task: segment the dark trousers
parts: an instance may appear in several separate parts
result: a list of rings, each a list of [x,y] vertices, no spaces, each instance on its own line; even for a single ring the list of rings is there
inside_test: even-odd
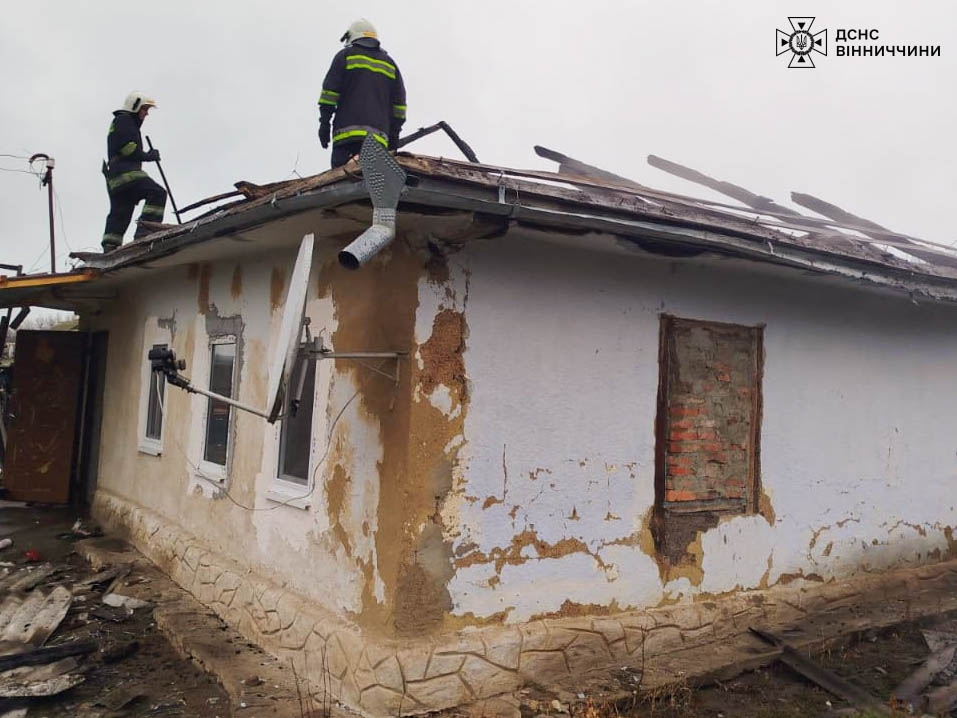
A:
[[[133,214],[136,204],[142,200],[146,200],[140,215],[141,220],[160,223],[163,221],[167,197],[165,189],[149,177],[140,177],[109,192],[110,202],[110,211],[107,218],[102,243],[103,251],[108,252],[120,246]],[[133,239],[137,239],[149,233],[147,229],[138,226]]]
[[[340,142],[333,145],[331,156],[331,167],[335,168],[343,165],[350,160],[352,156],[360,154],[362,143],[361,141],[349,141],[347,142]]]

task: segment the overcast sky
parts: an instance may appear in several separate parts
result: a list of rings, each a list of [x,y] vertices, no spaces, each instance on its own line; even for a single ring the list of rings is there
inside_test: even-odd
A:
[[[109,201],[99,169],[111,115],[132,88],[152,94],[159,105],[143,126],[162,153],[164,166],[179,206],[231,189],[235,180],[275,181],[326,170],[330,155],[318,145],[316,102],[325,72],[346,26],[359,15],[370,19],[402,71],[408,88],[408,131],[445,119],[469,142],[483,162],[518,167],[555,168],[531,150],[538,143],[656,187],[705,196],[709,193],[648,166],[645,157],[654,153],[787,203],[790,190],[809,192],[891,228],[947,244],[957,240],[950,214],[957,191],[957,39],[957,4],[953,0],[717,1],[499,0],[316,1],[165,0],[161,2],[2,0],[0,30],[0,154],[48,153],[56,158],[55,183],[63,214],[57,217],[58,269],[65,269],[68,250],[98,250]],[[0,261],[44,271],[49,269],[46,196],[31,175],[0,171]],[[788,56],[774,57],[775,28],[788,29],[787,15],[817,16],[813,30],[828,28],[829,54],[812,70],[787,70]],[[837,58],[835,28],[877,28],[882,45],[942,45],[941,57]],[[459,157],[448,140],[434,136],[408,148],[422,153]],[[0,156],[0,168],[26,169],[24,160]]]

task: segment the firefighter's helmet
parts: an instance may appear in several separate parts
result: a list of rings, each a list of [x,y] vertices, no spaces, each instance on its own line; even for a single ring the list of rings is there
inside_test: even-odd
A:
[[[353,22],[339,40],[345,44],[349,45],[362,38],[379,39],[375,27],[367,20],[362,18]]]
[[[123,105],[123,110],[130,112],[137,112],[143,107],[147,106],[156,108],[156,101],[141,92],[133,91],[126,98]]]

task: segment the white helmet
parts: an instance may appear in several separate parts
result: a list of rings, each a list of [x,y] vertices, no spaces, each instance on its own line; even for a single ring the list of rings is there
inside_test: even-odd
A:
[[[367,20],[362,18],[353,22],[339,40],[348,45],[359,39],[364,38],[379,39],[375,27]]]
[[[129,112],[138,112],[143,106],[156,107],[156,102],[142,92],[134,91],[127,96],[122,109]]]

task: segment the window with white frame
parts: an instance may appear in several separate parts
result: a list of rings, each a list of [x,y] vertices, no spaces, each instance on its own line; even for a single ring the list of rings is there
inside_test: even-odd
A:
[[[208,398],[207,403],[206,422],[204,438],[203,463],[219,468],[224,477],[229,456],[230,446],[229,438],[232,409],[230,405],[218,399]],[[210,347],[209,391],[226,397],[233,398],[236,351],[236,342],[234,337],[226,337],[212,341]]]
[[[155,371],[150,371],[150,376],[148,393],[146,423],[144,435],[147,440],[162,441],[163,407],[165,400],[165,374]],[[151,349],[168,349],[167,344],[154,344]]]
[[[148,344],[144,358],[144,369],[147,373],[144,378],[143,387],[146,395],[142,397],[138,448],[140,452],[155,455],[161,455],[163,447],[163,432],[165,403],[166,399],[165,392],[166,379],[162,373],[151,371],[148,359],[148,354],[151,349],[167,349],[169,344],[163,343]]]
[[[310,481],[309,471],[312,435],[316,369],[316,359],[299,362],[298,370],[290,382],[290,410],[294,407],[295,411],[289,410],[281,421],[278,474],[279,479],[307,487]]]

